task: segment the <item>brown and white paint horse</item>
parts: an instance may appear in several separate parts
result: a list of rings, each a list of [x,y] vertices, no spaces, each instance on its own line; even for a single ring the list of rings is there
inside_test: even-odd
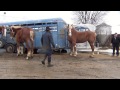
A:
[[[71,50],[70,55],[78,56],[77,55],[76,43],[83,43],[87,41],[88,41],[90,45],[92,50],[92,54],[91,57],[93,57],[94,53],[94,44],[96,40],[96,33],[91,31],[87,31],[81,32],[77,30],[72,26],[74,25],[69,25],[67,26],[68,34],[68,40],[70,44]]]
[[[26,45],[27,51],[27,55],[26,59],[29,59],[29,57],[33,57],[34,48],[33,43],[34,45],[34,40],[35,34],[32,28],[17,26],[11,26],[10,29],[10,36],[13,38],[15,38],[17,45],[17,57],[20,53],[20,44],[23,43],[21,44],[25,43]]]

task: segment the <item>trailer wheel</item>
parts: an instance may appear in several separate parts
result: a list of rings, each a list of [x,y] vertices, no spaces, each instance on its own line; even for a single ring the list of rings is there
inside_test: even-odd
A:
[[[62,53],[67,53],[67,51],[63,49],[61,52]]]
[[[7,53],[14,53],[15,51],[15,46],[12,44],[7,44],[5,47]]]
[[[3,40],[0,39],[0,48],[3,48],[4,44]]]
[[[37,54],[38,49],[34,49],[34,54]]]

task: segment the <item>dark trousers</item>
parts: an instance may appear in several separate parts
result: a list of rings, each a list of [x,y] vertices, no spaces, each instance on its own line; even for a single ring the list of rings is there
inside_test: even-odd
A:
[[[116,55],[119,56],[119,45],[114,45],[113,43],[113,55],[115,55],[115,49],[116,51]]]
[[[44,62],[48,56],[48,63],[52,62],[51,61],[52,50],[50,49],[51,50],[46,50],[44,58]]]

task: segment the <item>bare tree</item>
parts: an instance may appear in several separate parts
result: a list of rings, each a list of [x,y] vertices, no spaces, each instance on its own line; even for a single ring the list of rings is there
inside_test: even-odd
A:
[[[99,23],[99,22],[104,18],[102,17],[106,15],[108,11],[73,11],[73,15],[74,14],[76,18],[75,19],[78,24],[82,23],[83,24],[94,24],[94,25]]]

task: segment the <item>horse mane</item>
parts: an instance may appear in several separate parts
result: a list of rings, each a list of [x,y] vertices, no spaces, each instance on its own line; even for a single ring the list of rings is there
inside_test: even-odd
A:
[[[79,31],[74,27],[73,26],[71,30],[74,30],[76,32],[81,32]]]
[[[5,27],[4,26],[0,26],[0,31],[2,34],[3,36],[4,32]]]
[[[13,28],[17,29],[18,28],[23,28],[20,26],[11,26],[11,28]]]
[[[0,29],[4,29],[5,27],[4,26],[0,26]]]
[[[22,29],[22,26],[11,26],[10,29],[16,32],[17,32],[17,31]]]

